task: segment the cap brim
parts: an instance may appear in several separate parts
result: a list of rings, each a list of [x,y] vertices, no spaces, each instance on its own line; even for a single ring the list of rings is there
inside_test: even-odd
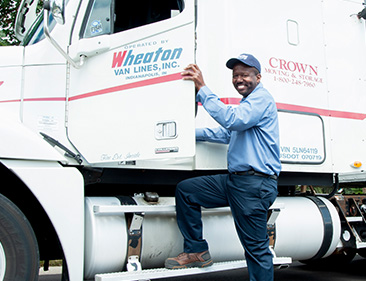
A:
[[[226,64],[226,65],[229,69],[233,69],[236,64],[240,63],[245,64],[242,61],[236,58],[232,58],[228,60]]]

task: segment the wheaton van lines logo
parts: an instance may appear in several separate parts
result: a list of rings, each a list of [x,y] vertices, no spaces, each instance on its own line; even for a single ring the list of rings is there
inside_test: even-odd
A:
[[[112,68],[116,77],[122,75],[127,79],[132,79],[159,76],[167,74],[167,71],[170,69],[179,67],[178,61],[181,57],[184,48],[164,49],[161,47],[156,50],[148,52],[140,53],[142,52],[137,53],[134,49],[115,52],[113,56],[111,69]]]

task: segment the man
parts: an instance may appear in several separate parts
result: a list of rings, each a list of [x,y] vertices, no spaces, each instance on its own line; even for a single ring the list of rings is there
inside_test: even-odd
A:
[[[269,249],[269,239],[267,233],[267,215],[269,208],[277,196],[277,178],[281,169],[279,157],[279,133],[277,111],[275,101],[261,83],[261,66],[257,59],[249,54],[242,54],[237,58],[233,58],[227,61],[226,66],[232,70],[232,82],[237,92],[244,97],[238,107],[226,106],[205,84],[200,70],[197,65],[192,64],[188,66],[182,74],[183,80],[192,80],[197,90],[197,101],[202,103],[205,109],[221,126],[215,129],[196,129],[196,141],[208,141],[229,144],[227,157],[229,174],[199,177],[186,180],[179,183],[176,190],[176,200],[177,222],[184,239],[184,252],[176,257],[167,259],[165,263],[166,268],[206,267],[212,264],[207,242],[202,238],[201,206],[208,208],[230,206],[239,238],[244,248],[249,274],[251,281],[262,281],[273,280],[273,270],[272,255]]]

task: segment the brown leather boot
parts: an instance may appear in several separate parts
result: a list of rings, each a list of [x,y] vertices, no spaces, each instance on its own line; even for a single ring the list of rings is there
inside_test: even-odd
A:
[[[170,269],[177,269],[194,267],[198,267],[202,268],[204,267],[211,266],[213,263],[209,251],[203,251],[205,252],[197,253],[182,253],[178,255],[178,256],[174,258],[170,258],[166,259],[165,264],[165,268]]]

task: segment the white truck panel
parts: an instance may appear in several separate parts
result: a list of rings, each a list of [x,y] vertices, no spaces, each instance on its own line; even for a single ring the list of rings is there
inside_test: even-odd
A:
[[[359,161],[364,164],[366,163],[366,147],[365,143],[366,135],[365,127],[366,123],[366,116],[365,112],[366,104],[366,97],[364,94],[366,86],[366,70],[365,66],[366,56],[365,48],[366,38],[366,33],[365,20],[357,18],[356,12],[360,4],[364,3],[364,1],[338,1],[336,10],[333,1],[324,1],[324,34],[326,46],[325,51],[327,67],[327,80],[329,96],[329,108],[337,112],[343,113],[344,118],[329,118],[329,137],[332,141],[331,153],[334,160],[334,169],[349,172],[355,172],[365,168],[363,167],[357,168],[351,167],[352,162]],[[333,111],[330,116],[334,115]]]
[[[34,65],[28,65],[24,67],[24,90],[22,108],[23,124],[35,132],[42,132],[59,141],[70,149],[73,149],[67,138],[66,131],[65,109],[66,109],[66,64],[40,64]]]
[[[0,127],[1,141],[0,152],[1,158],[16,159],[39,160],[59,161],[67,164],[67,160],[56,150],[45,141],[42,139],[41,135],[38,135],[26,127],[12,115],[12,113],[4,109],[0,110],[0,120],[7,120],[7,122],[0,122]]]
[[[80,69],[70,68],[70,94],[68,100],[68,136],[89,164],[119,163],[123,166],[128,161],[193,157],[195,153],[194,118],[194,95],[193,84],[182,81],[180,74],[184,67],[194,60],[194,1],[187,1],[186,6],[182,13],[172,18],[111,35],[82,39],[71,46],[71,56],[78,56],[73,54],[93,53],[93,45],[99,54],[87,58],[85,65]],[[80,43],[85,41],[90,44]]]
[[[23,54],[24,48],[20,46],[2,46],[1,48],[1,52],[0,67],[5,67],[18,66],[22,65],[23,61]]]
[[[83,280],[84,242],[84,201],[83,178],[77,169],[73,168],[65,168],[54,162],[30,161],[5,160],[0,161],[11,170],[27,185],[43,207],[51,221],[59,237],[68,265],[70,280]]]
[[[262,66],[262,83],[274,95],[279,111],[280,125],[281,160],[285,171],[327,172],[356,171],[349,165],[355,161],[365,162],[365,119],[366,97],[359,94],[365,90],[366,71],[364,67],[366,61],[365,42],[365,23],[363,19],[359,20],[356,15],[361,6],[357,1],[352,6],[349,1],[308,1],[306,6],[299,6],[297,2],[288,0],[282,1],[237,1],[234,6],[230,1],[216,1],[200,0],[197,6],[197,62],[203,71],[206,83],[227,105],[236,106],[241,99],[231,84],[231,71],[225,67],[226,60],[244,52],[255,54]],[[214,162],[202,164],[208,155],[223,153],[207,146],[205,150],[197,148],[196,163],[198,169],[220,168],[220,164]],[[196,123],[197,127],[211,127],[218,125],[199,105]],[[231,16],[240,11],[244,16]],[[344,8],[335,9],[335,4]]]

